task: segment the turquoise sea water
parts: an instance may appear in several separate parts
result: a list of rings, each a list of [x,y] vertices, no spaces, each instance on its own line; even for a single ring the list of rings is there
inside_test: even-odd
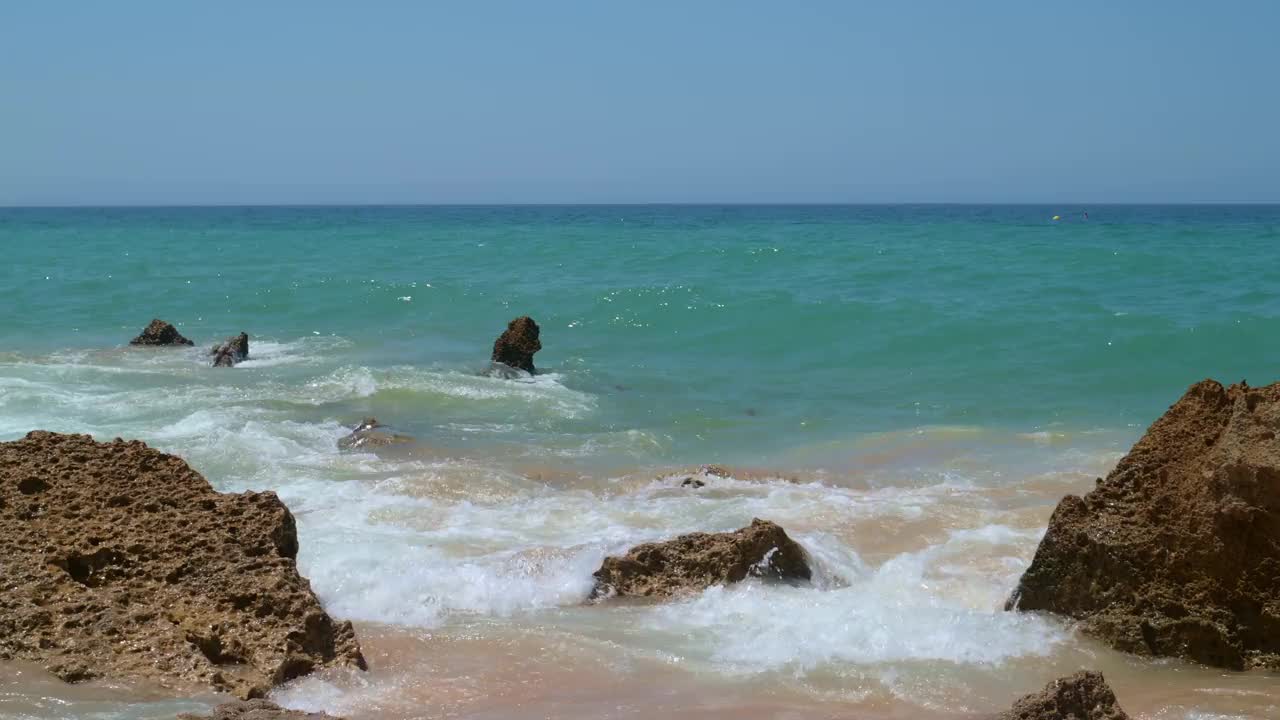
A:
[[[276,343],[315,343],[298,352],[324,355],[333,367],[365,368],[387,378],[425,368],[466,373],[483,369],[492,339],[512,316],[529,313],[542,324],[544,349],[536,360],[566,388],[589,395],[590,411],[565,418],[468,403],[403,382],[332,412],[378,414],[413,434],[483,443],[457,426],[490,425],[492,440],[517,443],[642,431],[653,444],[636,450],[675,460],[752,459],[859,434],[927,425],[1086,429],[1145,425],[1188,384],[1205,376],[1262,383],[1280,377],[1280,208],[1272,206],[1138,207],[590,207],[71,209],[1,210],[0,348],[25,355],[121,346],[153,316],[169,319],[202,345],[240,330]],[[306,371],[278,373],[281,383],[317,380]]]
[[[1063,493],[1085,491],[1189,384],[1205,377],[1262,384],[1280,379],[1280,206],[1102,207],[964,206],[806,207],[563,207],[0,209],[0,442],[37,428],[136,438],[183,457],[220,491],[275,490],[299,520],[300,566],[331,614],[354,621],[372,666],[368,674],[320,673],[276,692],[278,702],[363,720],[427,717],[707,717],[711,707],[735,717],[973,718],[1080,667],[1102,669],[1133,716],[1182,720],[1277,717],[1280,697],[1274,677],[1221,673],[1121,655],[1079,636],[1061,619],[1001,611]],[[811,587],[732,586],[664,605],[582,607],[603,557],[689,531],[733,531],[756,516],[778,522],[808,551],[816,577]],[[109,686],[68,687],[28,667],[0,664],[0,716],[50,720],[163,718],[216,700]],[[493,338],[517,315],[531,314],[543,327],[538,377],[509,380],[485,376]],[[336,441],[368,414],[417,439],[387,452],[339,452]],[[153,316],[175,322],[196,348],[126,347]],[[232,370],[209,368],[208,345],[244,329],[251,335],[251,359]],[[734,473],[695,490],[681,486],[682,465],[725,463]]]

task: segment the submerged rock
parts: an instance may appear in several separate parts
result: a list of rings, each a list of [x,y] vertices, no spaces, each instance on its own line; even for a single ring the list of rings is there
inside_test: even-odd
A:
[[[1223,668],[1280,667],[1280,440],[1280,383],[1253,389],[1243,383],[1226,388],[1208,379],[1193,386],[1144,435],[1104,481],[1083,497],[1067,496],[1057,505],[1033,560],[1007,605],[1007,609],[1051,611],[1081,620],[1082,629],[1121,650],[1150,656],[1176,656]]]
[[[638,545],[622,557],[607,557],[599,570],[594,573],[596,584],[591,595],[593,599],[634,596],[661,598],[698,592],[708,587],[738,582],[752,576],[781,581],[809,581],[811,574],[806,553],[777,524],[754,518],[749,526],[733,532],[713,534],[697,533],[682,535],[670,541]]]
[[[181,335],[173,325],[160,319],[153,319],[145,329],[128,344],[136,346],[159,346],[182,345],[190,346],[195,344]]]
[[[23,439],[0,444],[0,657],[37,662],[67,682],[96,678],[149,679],[166,686],[205,685],[246,698],[262,696],[274,686],[324,667],[366,665],[350,623],[331,619],[296,566],[298,543],[294,517],[274,493],[221,494],[180,458],[155,451],[139,441],[100,443],[87,436],[34,431]]]
[[[247,333],[241,332],[240,334],[229,338],[211,348],[210,354],[213,358],[213,367],[231,367],[247,359],[249,354],[249,338]]]
[[[675,477],[682,487],[697,489],[706,486],[708,480],[713,478],[722,479],[732,478],[732,472],[723,466],[715,465],[702,465],[688,474]]]
[[[1024,696],[1015,702],[1010,710],[999,715],[995,720],[1129,720],[1129,716],[1119,707],[1116,697],[1099,672],[1083,671],[1051,682],[1041,691]]]
[[[199,715],[188,713],[178,715],[176,720],[343,720],[324,713],[310,713],[284,709],[266,700],[259,699],[236,701],[219,705],[208,715]]]
[[[494,344],[491,361],[530,373],[536,373],[532,357],[541,349],[540,336],[540,329],[536,322],[526,315],[511,320],[506,329],[497,339]]]
[[[367,417],[358,425],[354,428],[350,434],[341,438],[337,441],[338,447],[343,450],[366,449],[413,442],[411,437],[383,430],[384,426],[375,417]]]

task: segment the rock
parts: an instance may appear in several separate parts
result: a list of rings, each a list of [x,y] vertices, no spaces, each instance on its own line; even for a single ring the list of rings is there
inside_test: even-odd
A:
[[[662,598],[698,592],[711,586],[734,583],[752,576],[778,581],[808,581],[811,577],[806,552],[773,522],[754,519],[749,526],[733,532],[715,534],[697,533],[685,534],[667,542],[638,545],[622,557],[607,557],[599,570],[594,573],[596,582],[591,599],[634,596]]]
[[[340,449],[345,450],[367,449],[413,442],[413,438],[408,436],[382,430],[385,426],[381,424],[373,417],[367,417],[348,435],[338,440],[337,444]]]
[[[298,543],[294,518],[274,493],[221,494],[180,458],[152,450],[140,441],[99,443],[88,436],[33,431],[23,439],[0,445],[0,658],[36,662],[68,682],[98,678],[155,681],[167,687],[205,685],[246,698],[262,696],[272,687],[320,668],[338,666],[367,667],[350,623],[331,619],[296,566]]]
[[[178,715],[176,720],[343,720],[324,713],[310,713],[284,709],[266,700],[260,699],[229,702],[219,705],[208,715],[199,715],[188,713]]]
[[[1115,695],[1100,673],[1086,671],[1052,681],[1041,691],[1024,696],[1015,702],[1010,710],[998,715],[995,720],[1128,720],[1129,716],[1119,707]]]
[[[706,486],[708,480],[712,478],[725,479],[732,477],[732,472],[728,469],[722,466],[716,465],[703,465],[693,470],[692,469],[691,474],[679,477],[681,487],[686,487],[696,489]]]
[[[214,358],[213,367],[231,367],[247,359],[249,354],[249,336],[242,331],[240,334],[229,338],[211,348],[210,353]]]
[[[521,316],[511,321],[504,332],[495,340],[491,361],[524,371],[532,374],[536,372],[533,362],[533,356],[541,349],[539,325],[528,316]]]
[[[1080,620],[1082,629],[1121,650],[1149,656],[1175,656],[1222,668],[1280,667],[1280,440],[1280,382],[1260,389],[1241,384],[1225,388],[1213,380],[1198,382],[1150,428],[1114,470],[1084,497],[1066,496],[1057,507],[1031,564],[1005,608],[1049,611]]]
[[[192,346],[193,342],[182,336],[172,324],[159,319],[153,319],[145,329],[128,344],[136,346],[158,346],[181,345]]]

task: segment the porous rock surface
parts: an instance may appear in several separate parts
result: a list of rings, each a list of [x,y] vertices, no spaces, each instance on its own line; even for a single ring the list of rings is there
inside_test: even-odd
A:
[[[180,458],[153,450],[140,441],[100,443],[87,436],[34,431],[23,439],[0,444],[0,658],[37,662],[68,682],[97,678],[153,680],[170,687],[205,685],[246,698],[263,696],[269,688],[322,667],[347,665],[364,669],[365,663],[350,623],[334,621],[324,610],[294,562],[299,548],[294,518],[274,493],[220,494]]]
[[[541,349],[540,336],[540,328],[534,320],[527,316],[521,316],[509,322],[507,328],[495,341],[491,358],[492,362],[532,373],[536,372],[532,357]]]
[[[1116,697],[1099,672],[1084,671],[1051,682],[1041,691],[1024,696],[1015,702],[1011,709],[997,716],[996,720],[1128,720],[1129,716],[1119,707]]]
[[[750,576],[782,581],[807,581],[812,577],[806,553],[780,526],[768,521],[753,519],[750,525],[737,531],[717,534],[690,533],[665,542],[644,544],[634,547],[623,557],[607,557],[594,575],[596,582],[591,598],[628,597],[666,598],[698,592],[708,587],[739,582]]]
[[[240,334],[229,338],[211,348],[210,353],[214,358],[212,363],[214,367],[231,367],[247,359],[249,355],[249,338],[247,333],[241,332]]]
[[[153,319],[143,331],[129,343],[130,345],[141,346],[193,345],[194,343],[180,334],[173,325],[160,319]]]
[[[1121,650],[1149,656],[1175,656],[1222,668],[1280,667],[1280,439],[1280,383],[1254,389],[1243,383],[1227,387],[1208,379],[1192,386],[1149,430],[1096,488],[1082,497],[1066,496],[1057,507],[1031,564],[1008,602],[1008,609],[1051,611],[1081,620],[1082,629]]]

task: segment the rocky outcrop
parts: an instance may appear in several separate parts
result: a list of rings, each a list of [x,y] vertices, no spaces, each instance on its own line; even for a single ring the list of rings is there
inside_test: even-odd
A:
[[[343,720],[324,713],[310,713],[284,709],[266,700],[254,699],[221,704],[208,715],[199,715],[188,713],[178,715],[176,720]]]
[[[241,332],[240,334],[229,338],[211,348],[210,354],[213,358],[213,367],[231,367],[247,359],[249,355],[249,338],[247,333]]]
[[[506,329],[497,339],[494,344],[491,361],[530,373],[536,373],[532,357],[541,349],[540,336],[540,329],[536,322],[526,315],[510,321]]]
[[[153,319],[145,329],[128,344],[136,346],[159,346],[182,345],[190,346],[194,343],[181,335],[173,325],[160,319]]]
[[[343,450],[369,449],[413,442],[413,438],[386,430],[384,426],[375,417],[367,417],[346,436],[340,438],[337,442],[338,447]]]
[[[708,587],[738,582],[752,576],[778,581],[809,581],[811,574],[806,553],[776,524],[754,518],[749,526],[733,532],[715,534],[699,533],[686,534],[666,542],[639,545],[622,557],[608,557],[594,574],[596,582],[591,599],[601,599],[618,596],[664,598],[698,592]]]
[[[1082,629],[1121,650],[1150,656],[1176,656],[1223,668],[1280,667],[1280,439],[1280,383],[1253,389],[1243,383],[1226,388],[1210,379],[1192,386],[1147,432],[1106,478],[1084,497],[1066,496],[1057,507],[1031,564],[1008,603],[1008,609],[1050,611],[1081,620]]]
[[[0,443],[0,658],[36,662],[69,683],[94,678],[147,679],[172,687],[202,684],[246,698],[263,696],[269,688],[325,666],[366,666],[350,622],[337,622],[326,613],[296,565],[298,542],[294,518],[274,493],[220,494],[180,458],[155,451],[139,441],[100,443],[87,436],[36,431],[17,441]]]
[[[1129,716],[1120,708],[1113,692],[1100,673],[1085,671],[1050,682],[1043,690],[1023,697],[1014,703],[1011,709],[999,715],[995,720],[1128,720]]]

